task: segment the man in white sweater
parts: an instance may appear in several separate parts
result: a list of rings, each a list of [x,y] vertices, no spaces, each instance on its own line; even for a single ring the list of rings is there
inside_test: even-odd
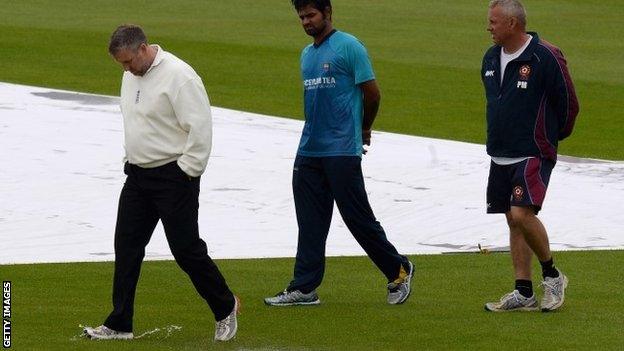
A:
[[[237,331],[238,298],[231,292],[217,267],[208,255],[205,242],[198,235],[198,197],[200,190],[200,176],[205,170],[211,149],[212,122],[209,100],[201,79],[189,65],[157,45],[149,45],[142,29],[134,25],[121,25],[112,35],[108,51],[124,69],[121,91],[121,108],[124,122],[126,150],[124,172],[128,175],[120,196],[115,237],[115,267],[113,287],[113,310],[104,323],[96,328],[86,327],[84,333],[92,339],[131,339],[134,298],[145,248],[159,219],[163,225],[169,245],[177,263],[189,276],[197,291],[207,302],[215,316],[216,323],[214,340],[226,341],[234,337]]]

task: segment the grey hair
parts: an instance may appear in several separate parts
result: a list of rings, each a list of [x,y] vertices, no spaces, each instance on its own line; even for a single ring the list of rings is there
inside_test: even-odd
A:
[[[140,26],[129,24],[125,24],[118,27],[111,36],[108,49],[110,54],[115,55],[121,50],[126,48],[135,51],[138,49],[141,44],[147,44],[147,38]]]
[[[517,18],[519,22],[522,26],[526,26],[526,11],[522,3],[518,0],[491,0],[489,4],[489,8],[491,9],[497,6],[501,7],[505,15],[509,17],[513,17]]]

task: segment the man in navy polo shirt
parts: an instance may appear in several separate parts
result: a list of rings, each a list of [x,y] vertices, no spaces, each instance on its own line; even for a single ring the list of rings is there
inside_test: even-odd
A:
[[[305,122],[294,166],[293,179],[293,190],[299,231],[297,253],[293,279],[285,291],[264,300],[266,304],[274,306],[299,305],[312,305],[321,303],[315,290],[322,282],[325,265],[325,247],[335,201],[343,219],[352,234],[371,259],[387,278],[388,304],[402,304],[409,297],[414,265],[404,256],[399,254],[395,248],[387,239],[384,231],[372,212],[365,189],[361,165],[363,145],[370,145],[371,128],[379,106],[380,94],[366,49],[359,40],[351,35],[334,29],[331,22],[332,10],[330,0],[292,0],[306,33],[314,38],[314,43],[304,48],[301,57],[301,66],[304,92]]]
[[[510,230],[510,248],[515,274],[515,289],[502,297],[500,301],[487,303],[484,308],[489,311],[530,311],[534,310],[553,311],[562,306],[568,281],[567,277],[554,266],[547,233],[543,225],[536,215],[542,207],[551,173],[556,161],[558,142],[571,134],[579,109],[574,87],[561,51],[532,32],[526,33],[526,12],[519,0],[492,0],[489,6],[489,31],[495,44],[485,53],[481,72],[487,100],[487,152],[492,158],[487,190],[487,213],[505,213]],[[544,294],[540,306],[533,291],[531,276],[531,262],[533,254],[537,256],[542,268]]]

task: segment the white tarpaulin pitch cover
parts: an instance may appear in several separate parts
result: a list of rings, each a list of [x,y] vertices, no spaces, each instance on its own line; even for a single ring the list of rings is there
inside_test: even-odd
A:
[[[0,263],[55,262],[114,260],[113,237],[119,193],[125,177],[122,171],[123,143],[122,119],[117,98],[1,83],[0,85]],[[508,235],[504,216],[485,214],[485,192],[489,160],[482,145],[387,133],[373,133],[372,146],[363,159],[364,174],[372,207],[392,243],[404,254],[476,251],[477,243],[487,248],[505,250],[508,246]],[[201,180],[199,229],[213,258],[290,257],[296,254],[297,230],[291,186],[292,167],[302,126],[300,121],[214,107],[213,111],[214,127],[213,149],[207,170]],[[547,229],[553,250],[608,248],[624,248],[624,163],[561,157],[554,170],[541,217]],[[327,244],[327,255],[360,255],[364,253],[349,233],[336,209]],[[172,259],[162,228],[159,224],[147,248],[147,259]]]

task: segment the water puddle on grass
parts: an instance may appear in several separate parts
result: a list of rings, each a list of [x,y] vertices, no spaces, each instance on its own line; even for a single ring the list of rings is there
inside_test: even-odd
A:
[[[78,326],[81,330],[82,332],[79,334],[71,337],[70,340],[71,341],[76,341],[82,338],[86,338],[86,334],[84,333],[84,329],[86,326],[79,324]]]
[[[183,328],[181,326],[173,325],[166,326],[157,328],[147,331],[139,335],[134,337],[134,339],[147,338],[165,339],[171,336],[175,332],[179,331]],[[82,332],[79,334],[71,337],[69,341],[77,341],[83,338],[86,338],[86,333]],[[86,326],[79,324],[79,327],[82,331]]]
[[[174,325],[171,325],[160,328],[155,328],[154,330],[148,331],[145,332],[137,336],[135,336],[135,339],[137,339],[145,337],[151,338],[154,334],[158,339],[162,339],[170,337],[174,332],[181,331],[182,327]],[[165,334],[162,337],[161,334]]]

